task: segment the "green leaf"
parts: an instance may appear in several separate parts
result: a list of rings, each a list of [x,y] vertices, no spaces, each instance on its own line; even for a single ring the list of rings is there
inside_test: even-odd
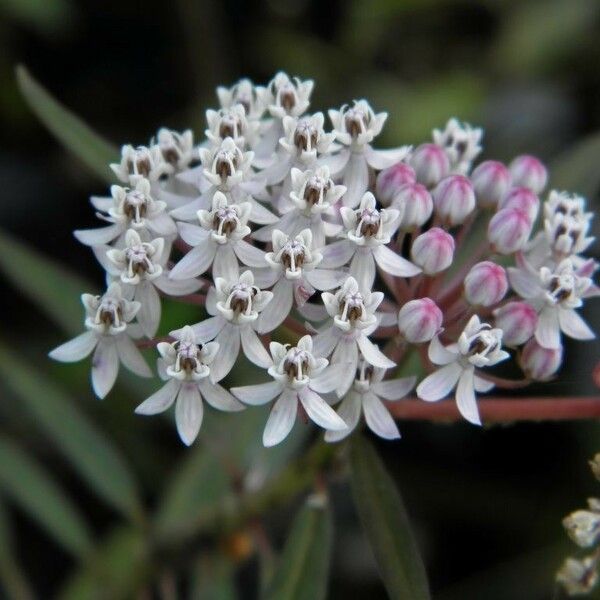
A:
[[[194,566],[192,575],[191,588],[189,598],[196,598],[210,600],[236,600],[238,596],[236,589],[234,577],[234,566],[230,560],[224,556],[220,555],[204,555],[199,558]]]
[[[291,531],[285,545],[279,566],[266,596],[267,600],[318,600],[326,597],[333,536],[332,517],[326,499],[322,497],[310,497],[294,520]]]
[[[412,533],[408,516],[399,493],[372,446],[364,437],[357,435],[351,441],[350,459],[351,465],[351,482],[356,507],[365,532],[373,550],[384,583],[390,598],[401,600],[424,600],[430,598],[425,569]]]
[[[7,385],[21,398],[25,408],[31,413],[36,425],[43,430],[82,477],[99,496],[125,515],[134,518],[141,514],[141,507],[135,482],[122,457],[103,434],[97,430],[78,408],[76,404],[53,383],[39,374],[33,377],[23,361],[14,356],[4,345],[0,344],[0,374]]]
[[[17,82],[23,96],[30,108],[47,128],[61,143],[87,166],[89,170],[100,178],[109,183],[115,181],[109,166],[110,162],[119,161],[119,153],[118,149],[95,132],[78,117],[52,97],[29,73],[25,66],[18,66],[16,70]]]
[[[5,438],[0,438],[0,489],[44,528],[59,543],[74,556],[81,557],[91,549],[92,541],[90,530],[76,507],[44,469],[15,444]]]
[[[90,285],[83,279],[71,273],[61,266],[7,233],[0,230],[0,269],[11,283],[40,308],[51,319],[66,332],[73,335],[81,332],[84,314],[80,299],[81,293],[90,291]]]

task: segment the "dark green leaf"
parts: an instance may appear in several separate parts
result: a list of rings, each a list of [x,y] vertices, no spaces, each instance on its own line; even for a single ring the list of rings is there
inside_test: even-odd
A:
[[[78,408],[76,404],[49,380],[38,374],[34,377],[22,361],[13,356],[5,346],[0,343],[0,373],[5,383],[21,398],[24,405],[34,418],[35,424],[43,430],[77,471],[102,498],[124,514],[131,517],[139,516],[141,509],[135,482],[122,457],[103,434],[97,430]]]
[[[359,516],[374,553],[382,577],[390,598],[401,600],[424,600],[430,598],[425,569],[412,533],[408,516],[399,493],[372,446],[364,437],[357,435],[351,440],[351,480],[354,498]]]
[[[285,545],[279,566],[266,596],[268,600],[317,600],[326,598],[332,544],[332,518],[326,499],[322,497],[311,497],[296,517]]]
[[[119,160],[119,150],[96,133],[78,117],[52,97],[29,73],[24,66],[18,66],[16,72],[18,85],[28,105],[40,120],[59,141],[88,167],[90,171],[108,183],[114,180],[108,164]]]
[[[0,488],[21,508],[40,524],[54,539],[75,556],[81,557],[89,551],[92,545],[91,533],[77,508],[48,474],[21,449],[5,438],[0,438]]]

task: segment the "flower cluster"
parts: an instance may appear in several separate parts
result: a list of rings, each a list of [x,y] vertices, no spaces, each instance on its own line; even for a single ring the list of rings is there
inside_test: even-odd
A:
[[[512,383],[487,371],[512,356],[524,373],[524,381],[551,379],[562,363],[562,335],[584,340],[594,336],[577,311],[586,299],[599,293],[591,279],[598,265],[583,254],[592,242],[584,198],[552,190],[540,207],[547,179],[546,167],[533,156],[518,156],[507,166],[491,159],[474,165],[481,151],[482,130],[452,119],[425,144],[381,150],[376,145],[388,116],[362,99],[328,112],[329,124],[323,112],[308,113],[314,83],[278,73],[265,88],[245,80],[217,91],[220,108],[207,111],[204,141],[196,143],[191,131],[160,130],[148,146],[123,146],[120,163],[111,165],[119,184],[112,185],[109,197],[91,198],[103,227],[75,232],[76,239],[90,247],[106,274],[108,288],[104,296],[83,295],[86,332],[50,352],[60,361],[79,360],[93,352],[92,380],[95,393],[102,399],[114,385],[120,363],[140,376],[152,375],[138,348],[155,346],[160,354],[157,371],[167,383],[137,408],[139,414],[154,414],[174,405],[180,439],[190,445],[200,430],[204,400],[218,410],[239,411],[250,405],[273,403],[264,434],[265,446],[277,444],[287,436],[298,415],[324,428],[326,441],[339,441],[357,427],[362,413],[369,429],[387,440],[401,435],[385,404],[408,395],[425,371],[415,393],[425,401],[438,401],[454,391],[458,408],[467,421],[480,424],[476,395]],[[205,319],[159,337],[162,298],[175,296],[196,306]],[[270,375],[272,382],[226,389],[220,383],[234,368],[241,354]],[[410,353],[421,358],[421,368],[406,373]],[[299,339],[294,347],[271,339],[279,335]],[[387,373],[399,366],[404,377],[387,379]]]

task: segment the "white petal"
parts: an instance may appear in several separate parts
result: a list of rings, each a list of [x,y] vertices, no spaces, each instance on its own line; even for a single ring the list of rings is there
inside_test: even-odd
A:
[[[328,366],[324,371],[317,376],[310,379],[310,388],[319,393],[329,393],[336,389],[340,381],[349,368],[352,368],[352,365],[341,363],[337,363]]]
[[[268,265],[265,259],[265,252],[243,240],[238,240],[235,245],[234,248],[235,253],[243,264],[253,268],[264,268]]]
[[[342,337],[336,347],[332,355],[330,364],[344,364],[348,366],[343,372],[336,390],[337,395],[341,396],[345,394],[351,386],[354,380],[358,363],[358,348],[355,340]],[[319,336],[315,337],[315,349],[316,347],[316,341]]]
[[[436,401],[441,399],[448,395],[455,386],[463,370],[458,363],[453,362],[435,371],[423,380],[417,387],[416,391],[419,398],[428,401]]]
[[[49,357],[60,362],[76,362],[88,356],[93,350],[97,343],[97,337],[95,333],[91,331],[87,331],[57,347],[49,353]]]
[[[545,306],[539,315],[537,326],[535,332],[535,337],[537,341],[542,347],[550,349],[555,349],[559,348],[561,344],[560,337],[560,328],[557,308]]]
[[[153,280],[154,285],[166,294],[173,296],[181,296],[194,293],[200,289],[205,284],[201,281],[196,279],[186,279],[178,280],[170,279],[166,273],[162,273],[157,279]]]
[[[367,161],[370,166],[377,170],[385,169],[398,163],[406,157],[411,150],[411,146],[405,146],[398,148],[383,150],[375,150],[369,145],[367,145],[364,150],[365,156]]]
[[[490,391],[494,388],[495,384],[481,377],[475,376],[474,379],[474,387],[476,392],[482,393],[486,393]]]
[[[170,211],[171,217],[178,220],[187,221],[192,221],[196,219],[198,209],[207,209],[207,203],[204,195]]]
[[[178,228],[179,234],[185,243],[193,247],[207,242],[211,233],[200,226],[188,223],[178,222]]]
[[[518,295],[526,299],[534,298],[540,294],[541,289],[536,277],[533,273],[529,273],[525,270],[512,267],[508,267],[508,277],[511,286]]]
[[[481,425],[481,421],[477,405],[474,389],[474,371],[472,368],[463,370],[458,382],[456,393],[456,398],[457,406],[460,412],[465,419],[470,422],[477,425]]]
[[[368,190],[369,176],[368,166],[363,153],[351,153],[350,157],[344,171],[342,183],[347,189],[342,198],[343,205],[354,209],[358,206],[363,195]]]
[[[172,405],[179,390],[181,383],[179,380],[171,379],[156,392],[138,406],[135,410],[136,414],[147,415],[152,415],[160,413],[168,409]]]
[[[111,249],[109,246],[93,246],[92,250],[101,267],[109,274],[116,277],[120,275],[121,271],[113,262],[108,259],[107,255],[107,251]]]
[[[324,399],[307,387],[303,387],[298,394],[300,401],[310,419],[318,425],[328,430],[341,431],[347,428],[346,424],[338,415],[327,403]]]
[[[350,158],[350,151],[346,149],[342,149],[339,153],[335,154],[326,155],[319,158],[319,166],[328,166],[331,177],[334,177],[340,173],[346,166]]]
[[[123,365],[132,372],[141,377],[152,377],[152,372],[143,357],[140,351],[130,337],[126,333],[119,336],[116,342],[117,349],[119,357]]]
[[[90,196],[90,202],[95,209],[101,212],[107,213],[114,203],[113,197],[106,197]]]
[[[263,433],[263,443],[265,447],[270,447],[279,443],[285,439],[291,430],[295,422],[297,411],[297,396],[295,392],[288,391],[284,391],[277,400],[272,408]]]
[[[328,314],[324,306],[319,304],[311,303],[307,302],[302,306],[297,308],[298,312],[305,318],[311,321],[321,321],[327,318]]]
[[[595,334],[589,327],[577,312],[573,309],[567,309],[559,308],[558,312],[558,316],[561,330],[569,337],[579,340],[590,340],[595,338]]]
[[[244,353],[251,362],[262,368],[268,368],[272,363],[271,357],[265,348],[254,330],[248,325],[241,327],[241,342]]]
[[[275,285],[272,291],[273,296],[266,309],[259,316],[257,324],[257,332],[264,333],[271,331],[280,325],[290,313],[293,301],[293,283],[282,277]]]
[[[319,266],[323,268],[333,269],[342,267],[347,264],[352,257],[356,249],[354,244],[348,240],[340,240],[327,245],[318,251],[322,253],[323,258]]]
[[[366,361],[373,366],[383,368],[391,368],[395,366],[395,363],[388,358],[380,351],[378,347],[369,340],[365,334],[358,336],[357,341],[358,345]]]
[[[235,280],[239,275],[238,261],[231,245],[229,244],[225,244],[216,248],[216,253],[214,257],[212,272],[214,278],[221,277],[227,280]]]
[[[435,365],[446,365],[456,360],[457,355],[446,348],[440,341],[439,336],[435,336],[430,342],[428,350],[428,357]]]
[[[249,218],[251,222],[263,225],[273,224],[278,222],[279,218],[258,202],[252,198],[250,200],[252,207]]]
[[[231,370],[237,359],[240,348],[240,334],[239,327],[226,323],[217,336],[215,341],[219,343],[219,349],[210,369],[210,379],[215,383],[224,378]]]
[[[360,418],[362,403],[361,395],[356,392],[351,390],[346,396],[338,408],[338,415],[346,424],[347,428],[340,431],[327,431],[325,435],[325,441],[330,442],[336,442],[348,436],[356,427]]]
[[[421,269],[409,261],[398,255],[385,246],[381,245],[374,249],[373,254],[378,265],[382,270],[392,275],[399,277],[412,277],[421,272]]]
[[[88,246],[96,246],[108,244],[120,235],[124,231],[124,227],[119,224],[113,224],[106,227],[83,230],[76,230],[73,233],[77,240],[81,243]]]
[[[380,437],[390,440],[400,438],[400,434],[395,422],[387,409],[378,397],[374,393],[367,392],[363,397],[363,402],[362,404],[366,422],[369,428]]]
[[[220,316],[215,316],[193,325],[191,327],[198,342],[203,343],[213,340],[217,337],[227,322]],[[175,330],[170,333],[173,337],[177,337],[181,330]]]
[[[416,382],[416,377],[412,376],[410,377],[388,380],[378,382],[371,385],[371,389],[374,393],[388,401],[396,401],[406,396],[414,386]]]
[[[262,405],[268,403],[282,391],[282,387],[280,383],[276,381],[265,383],[231,388],[231,392],[245,404],[254,405]]]
[[[136,300],[140,302],[141,306],[137,315],[137,319],[143,330],[145,335],[152,338],[156,333],[160,322],[161,312],[161,304],[159,295],[153,284],[148,281],[143,281],[137,286],[136,293]]]
[[[361,290],[369,290],[372,288],[376,274],[375,260],[371,251],[363,251],[363,249],[359,249],[354,255],[351,262],[349,271],[350,275],[356,279]]]
[[[175,413],[176,424],[179,435],[182,441],[188,446],[192,444],[196,438],[200,429],[203,417],[203,407],[202,400],[197,385],[194,383],[187,382],[181,385],[177,399]]]
[[[92,360],[92,371],[91,373],[93,389],[98,398],[102,399],[107,395],[114,385],[118,373],[119,365],[119,359],[117,349],[113,339],[100,339],[96,348]]]
[[[319,290],[329,290],[340,286],[347,276],[344,272],[318,268],[311,271],[306,271],[305,276],[309,283],[315,288]]]
[[[198,381],[198,386],[203,397],[212,407],[218,410],[230,412],[237,412],[245,409],[244,405],[239,402],[226,390],[219,384],[210,382],[207,378]]]
[[[148,228],[152,230],[157,236],[164,237],[175,235],[177,234],[177,226],[171,217],[166,212],[162,212],[147,221]]]
[[[377,314],[379,321],[379,327],[389,327],[397,325],[398,321],[398,316],[397,312],[381,312]]]

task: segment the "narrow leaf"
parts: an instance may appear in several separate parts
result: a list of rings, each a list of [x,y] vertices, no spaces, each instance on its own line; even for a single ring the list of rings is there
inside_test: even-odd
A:
[[[4,345],[0,344],[0,374],[7,385],[20,397],[25,408],[32,416],[36,425],[48,436],[81,476],[100,497],[127,516],[132,517],[140,516],[141,508],[135,482],[122,457],[103,434],[99,432],[71,399],[66,395],[52,382],[39,374],[33,377],[23,361],[14,356]]]
[[[87,166],[89,170],[100,178],[109,183],[114,181],[108,164],[119,160],[119,150],[94,131],[77,116],[52,97],[47,90],[35,80],[24,66],[18,66],[16,70],[17,81],[22,94],[30,108],[47,128],[61,143]]]
[[[321,497],[311,497],[306,503],[294,520],[291,531],[285,545],[279,566],[266,596],[268,600],[318,600],[326,597],[333,536],[331,512],[325,499]]]
[[[384,583],[390,598],[401,600],[425,600],[430,598],[425,569],[412,533],[408,516],[399,493],[372,446],[361,436],[354,436],[351,442],[351,482],[356,507],[366,535],[371,545]]]
[[[81,557],[90,550],[92,543],[91,533],[77,508],[44,469],[17,446],[5,438],[0,438],[0,489],[35,520],[59,543],[68,551],[76,556]]]

